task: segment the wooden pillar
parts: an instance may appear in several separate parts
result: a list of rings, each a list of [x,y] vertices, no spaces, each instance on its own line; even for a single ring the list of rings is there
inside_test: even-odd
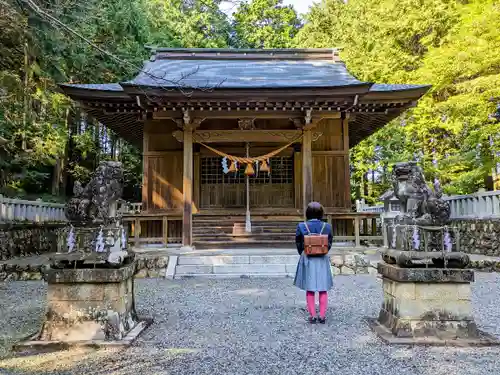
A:
[[[139,218],[136,218],[135,221],[133,233],[134,233],[134,246],[139,246],[140,241],[141,227],[141,222]]]
[[[312,132],[309,128],[303,131],[302,148],[302,160],[303,194],[303,203],[304,217],[306,210],[307,206],[313,199],[312,172]]]
[[[142,204],[141,211],[149,211],[149,204],[151,197],[149,194],[149,187],[150,189],[148,178],[149,180],[148,171],[148,158],[147,153],[149,150],[149,134],[144,130],[143,139],[143,155],[142,153],[143,161],[142,192]]]
[[[164,215],[166,216],[163,216],[162,230],[163,240],[165,247],[168,247],[168,216]]]
[[[355,235],[355,247],[357,248],[361,247],[360,232],[360,218],[357,214],[355,217],[354,223]]]
[[[192,208],[193,178],[193,128],[188,125],[184,127],[183,138],[183,213],[182,236],[182,246],[192,246]]]
[[[349,140],[349,134],[348,117],[344,112],[342,115],[342,126],[343,142],[343,146],[345,154],[344,157],[345,189],[344,194],[345,192],[344,201],[345,207],[351,211],[351,203],[350,168]]]

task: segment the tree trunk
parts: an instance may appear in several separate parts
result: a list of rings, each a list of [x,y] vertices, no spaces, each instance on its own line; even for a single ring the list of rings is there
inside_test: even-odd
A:
[[[66,176],[67,172],[65,166],[67,165],[67,161],[69,152],[69,145],[70,133],[71,133],[69,124],[70,120],[70,109],[68,108],[65,115],[65,126],[67,137],[66,143],[62,155],[58,155],[54,168],[52,188],[52,195],[59,196],[61,192],[61,186],[63,186],[63,191],[65,191],[66,183]]]
[[[366,172],[363,176],[362,182],[363,190],[363,194],[365,198],[366,199],[369,195],[368,175],[368,172]]]
[[[24,84],[23,97],[24,103],[23,120],[23,127],[21,135],[21,149],[25,152],[27,148],[26,139],[26,135],[29,119],[30,106],[29,95],[29,64],[28,49],[28,45],[25,41],[24,48]]]

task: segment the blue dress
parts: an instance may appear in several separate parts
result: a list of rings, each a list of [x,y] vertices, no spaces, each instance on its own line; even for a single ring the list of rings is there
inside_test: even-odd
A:
[[[304,234],[308,233],[304,223],[299,223],[296,232],[296,242],[297,250],[301,256],[298,263],[294,281],[294,285],[303,290],[317,292],[322,291],[326,291],[332,288],[333,284],[333,278],[331,270],[330,258],[329,255],[308,257],[304,252]],[[311,233],[320,233],[324,222],[319,220],[309,220],[307,224]],[[326,223],[324,228],[322,234],[328,235],[328,248],[331,249],[333,237],[332,236],[332,229],[331,225]]]

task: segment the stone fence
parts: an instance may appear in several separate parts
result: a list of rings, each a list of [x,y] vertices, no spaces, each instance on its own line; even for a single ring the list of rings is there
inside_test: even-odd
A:
[[[476,218],[495,218],[500,220],[500,190],[484,192],[482,192],[466,195],[443,196],[443,199],[450,202],[451,214],[451,219]],[[356,201],[356,207],[358,212],[371,212],[384,213],[388,216],[395,216],[394,210],[389,213],[384,211],[384,205],[380,204],[372,206],[365,205],[362,201]]]
[[[64,204],[51,203],[40,201],[33,201],[5,198],[0,195],[0,260],[6,260],[15,257],[21,257],[37,255],[45,253],[57,251],[59,244],[60,233],[64,230],[66,220],[64,210]]]
[[[461,250],[472,254],[476,254],[494,256],[500,256],[500,191],[483,192],[467,195],[445,196],[444,199],[450,202],[452,226],[458,228],[460,236],[460,246]],[[368,206],[359,202],[357,205],[357,210],[363,212],[379,212],[383,209],[382,220],[386,223],[390,223],[398,213],[394,211],[384,211],[384,205]],[[387,236],[384,230],[384,245],[387,246]]]
[[[17,257],[23,257],[58,251],[61,244],[61,235],[65,229],[65,223],[0,223],[0,260],[5,260]]]
[[[453,219],[452,224],[455,227],[459,228],[460,238],[460,246],[461,250],[472,254],[476,254],[492,256],[500,256],[500,218],[463,218],[461,219]]]
[[[62,222],[66,221],[64,209],[64,204],[50,203],[37,200],[38,201],[33,201],[5,198],[0,195],[0,223],[25,222],[33,223],[52,222]]]
[[[467,195],[445,197],[450,202],[451,210],[452,225],[459,229],[461,249],[469,253],[493,256],[500,256],[500,191],[483,192]]]
[[[467,195],[446,196],[442,197],[450,203],[451,211],[451,219],[474,218],[495,218],[500,219],[500,190],[497,191],[483,192]]]

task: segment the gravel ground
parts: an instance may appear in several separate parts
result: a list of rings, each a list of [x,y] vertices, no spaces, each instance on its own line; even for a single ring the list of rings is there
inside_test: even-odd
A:
[[[32,375],[51,374],[135,375],[144,374],[159,375],[168,374],[185,375],[218,374],[290,374],[437,375],[452,374],[457,375],[500,374],[499,348],[429,348],[389,347],[380,342],[361,319],[365,316],[376,316],[381,302],[381,282],[372,276],[336,277],[334,290],[329,297],[330,307],[326,325],[309,326],[305,321],[304,293],[293,287],[290,279],[245,279],[210,281],[188,280],[181,281],[141,280],[137,282],[137,303],[140,314],[154,316],[155,322],[131,348],[122,351],[112,350],[79,350],[13,358],[6,357],[0,361],[0,375],[26,374]],[[36,330],[42,315],[45,286],[40,282],[17,282],[0,284],[0,340],[8,338],[7,343]],[[483,329],[500,336],[500,310],[497,297],[500,293],[500,274],[478,274],[474,289],[474,311],[477,322]]]

